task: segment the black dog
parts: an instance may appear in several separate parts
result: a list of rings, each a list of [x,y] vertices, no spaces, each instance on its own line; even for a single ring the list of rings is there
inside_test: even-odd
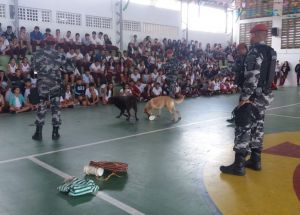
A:
[[[115,118],[119,118],[123,115],[127,117],[127,119],[125,120],[129,121],[131,115],[130,114],[130,110],[133,109],[134,109],[135,113],[135,117],[136,121],[140,120],[137,118],[137,98],[133,96],[112,96],[114,97],[110,97],[108,101],[109,101],[109,103],[113,104],[121,111],[119,115]],[[125,115],[125,110],[128,113],[126,114]]]

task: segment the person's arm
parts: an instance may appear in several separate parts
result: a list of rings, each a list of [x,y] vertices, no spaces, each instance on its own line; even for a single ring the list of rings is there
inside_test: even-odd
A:
[[[263,60],[263,57],[261,53],[260,53],[255,49],[254,49],[250,51],[249,52],[246,58],[245,63],[246,66],[244,75],[245,79],[243,85],[240,97],[240,106],[241,106],[246,103],[247,103],[251,102],[249,100],[250,98],[254,93],[257,87],[259,81],[261,64]]]

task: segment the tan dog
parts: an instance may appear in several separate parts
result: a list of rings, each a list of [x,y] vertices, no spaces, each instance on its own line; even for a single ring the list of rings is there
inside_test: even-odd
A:
[[[154,109],[158,110],[159,114],[157,115],[160,116],[161,110],[162,108],[166,107],[171,114],[172,114],[172,118],[175,123],[176,119],[176,114],[178,117],[177,122],[182,119],[179,111],[175,109],[175,103],[178,104],[182,103],[184,99],[184,96],[178,99],[174,99],[168,96],[158,96],[160,97],[156,97],[147,102],[145,106],[144,111],[148,116],[148,117],[152,115],[152,110]]]

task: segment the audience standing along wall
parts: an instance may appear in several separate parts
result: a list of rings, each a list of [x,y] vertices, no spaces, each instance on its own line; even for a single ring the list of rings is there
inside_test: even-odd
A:
[[[41,31],[44,32],[46,28],[50,28],[53,35],[56,29],[60,29],[64,35],[69,29],[73,35],[78,32],[82,35],[93,31],[102,32],[108,34],[114,44],[116,43],[114,17],[114,5],[117,0],[87,0],[83,1],[77,0],[70,0],[62,1],[56,0],[50,1],[28,0],[19,0],[19,20],[20,26],[25,26],[29,32],[33,30],[34,26],[39,26]],[[180,11],[170,10],[147,5],[142,5],[133,3],[129,3],[128,7],[123,12],[123,39],[124,49],[126,49],[128,43],[135,33],[141,39],[149,35],[153,38],[157,37],[159,39],[165,38],[178,39],[182,39],[181,20]],[[216,43],[227,44],[228,38],[227,34],[215,34],[204,32],[191,32],[189,34],[189,40],[196,40],[200,41],[204,44],[209,43]],[[1,0],[0,5],[0,21],[4,28],[8,25],[13,25],[13,19],[11,16],[10,7],[15,2],[12,0]]]

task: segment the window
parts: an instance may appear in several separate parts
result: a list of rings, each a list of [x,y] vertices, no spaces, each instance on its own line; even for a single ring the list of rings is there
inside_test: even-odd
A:
[[[257,18],[264,17],[268,17],[273,16],[273,8],[274,0],[257,0],[255,1],[246,1],[246,5],[241,14],[240,17],[241,20],[246,19]]]
[[[101,17],[88,15],[86,17],[86,26],[91,27],[102,28],[106,28],[111,29],[112,27],[112,19],[110,18]]]
[[[300,13],[300,1],[298,0],[283,0],[283,13],[284,15],[289,14],[291,14]]]
[[[143,23],[143,32],[148,33],[153,33],[160,34],[166,36],[172,36],[177,37],[178,35],[178,27],[172,26],[163,25],[150,23]]]
[[[27,12],[26,16],[27,14],[27,20],[32,21],[38,21],[38,10],[34,9],[30,9],[28,8],[26,12]]]
[[[0,4],[0,18],[5,18],[6,16],[5,9],[5,5],[4,4]]]
[[[57,11],[56,14],[56,22],[60,24],[77,25],[81,25],[81,14],[72,13],[66,12]]]
[[[281,44],[281,48],[284,49],[300,48],[300,18],[291,18],[289,19],[283,19],[282,22],[282,27]]]
[[[34,21],[38,21],[38,10],[36,9],[30,8],[18,7],[18,15],[19,19],[23,20]]]
[[[271,46],[272,38],[271,31],[272,25],[272,21],[268,21],[266,22],[262,22],[244,23],[240,24],[240,28],[239,41],[241,43],[247,43],[245,44],[250,45],[250,30],[257,24],[263,24],[267,25],[268,29],[269,29],[268,33],[268,37],[266,42],[267,44],[267,45]]]
[[[51,11],[49,10],[42,10],[41,12],[42,22],[51,22]]]
[[[141,24],[140,22],[125,20],[123,22],[123,30],[128,31],[135,31],[140,32],[141,30]]]
[[[189,3],[187,9],[187,3],[183,3],[182,12],[182,24],[183,28],[186,28],[188,22],[188,26],[189,30],[196,31],[202,31],[216,33],[225,33],[226,29],[225,30],[226,24],[226,13],[224,9],[220,9],[207,6],[199,6],[198,4],[194,3]]]

